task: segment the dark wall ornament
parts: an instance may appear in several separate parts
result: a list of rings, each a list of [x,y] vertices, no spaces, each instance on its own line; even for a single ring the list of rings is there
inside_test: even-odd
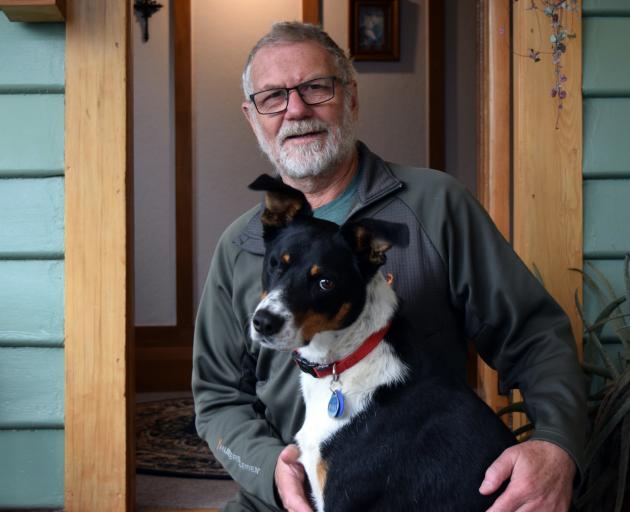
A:
[[[398,61],[400,57],[399,8],[399,0],[349,0],[349,44],[351,57],[357,61]]]
[[[136,0],[134,4],[134,9],[136,17],[142,28],[142,38],[143,42],[147,42],[149,38],[149,18],[164,6],[155,0]]]

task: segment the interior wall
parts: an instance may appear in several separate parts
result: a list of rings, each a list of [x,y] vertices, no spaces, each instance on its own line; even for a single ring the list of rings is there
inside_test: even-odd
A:
[[[150,38],[146,43],[142,42],[140,25],[134,19],[132,23],[134,128],[134,159],[135,321],[135,325],[173,325],[176,321],[176,295],[175,196],[174,155],[174,128],[172,58],[172,42],[170,22],[170,2],[163,2],[163,8],[150,18],[149,27]]]
[[[214,249],[223,230],[239,215],[253,206],[260,197],[247,189],[247,185],[263,172],[272,172],[272,167],[259,150],[254,136],[241,111],[242,100],[241,74],[248,52],[274,21],[301,19],[301,0],[231,0],[227,2],[209,2],[205,0],[192,0],[192,71],[193,149],[195,220],[194,236],[195,250],[195,305],[200,295]]]
[[[384,159],[398,163],[419,166],[427,166],[427,109],[426,100],[427,86],[426,71],[427,55],[426,32],[424,28],[425,0],[400,0],[400,61],[374,62],[358,61],[354,63],[358,75],[359,105],[359,138]],[[349,13],[347,3],[336,0],[322,0],[323,27],[344,50],[349,51]]]
[[[477,43],[476,39],[477,19],[477,2],[473,0],[444,0],[445,18],[445,153],[445,171],[452,175],[465,184],[470,191],[476,192],[477,139],[476,134],[478,114],[476,101],[477,97]]]

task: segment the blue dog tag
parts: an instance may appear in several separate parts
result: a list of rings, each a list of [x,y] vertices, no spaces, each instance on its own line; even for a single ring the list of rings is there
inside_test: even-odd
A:
[[[340,390],[333,390],[328,406],[328,413],[331,418],[337,418],[342,416],[344,411],[344,398]]]

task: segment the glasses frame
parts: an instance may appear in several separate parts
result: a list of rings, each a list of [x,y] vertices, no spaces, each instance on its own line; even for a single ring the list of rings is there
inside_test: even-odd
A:
[[[310,106],[317,105],[330,101],[335,97],[335,83],[338,82],[341,86],[345,85],[344,82],[337,77],[333,75],[329,76],[317,77],[298,84],[293,87],[274,87],[253,93],[249,95],[249,99],[253,103],[256,110],[260,115],[272,115],[285,112],[288,108],[289,99],[291,91],[295,90],[299,97],[305,104]],[[314,81],[324,79],[332,79],[332,96],[325,100],[312,103],[308,102],[303,96],[299,89],[301,87]],[[285,97],[286,104],[284,109],[273,112],[261,112],[256,104],[255,97],[260,94],[275,90],[282,90],[286,91],[286,99]]]

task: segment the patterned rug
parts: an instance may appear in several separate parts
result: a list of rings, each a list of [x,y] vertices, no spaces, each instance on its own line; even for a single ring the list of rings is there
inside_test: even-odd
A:
[[[192,398],[178,398],[165,400],[141,403],[136,405],[136,469],[138,473],[180,477],[218,479],[230,479],[229,475],[216,460],[205,443],[196,434],[194,423],[194,408]]]

